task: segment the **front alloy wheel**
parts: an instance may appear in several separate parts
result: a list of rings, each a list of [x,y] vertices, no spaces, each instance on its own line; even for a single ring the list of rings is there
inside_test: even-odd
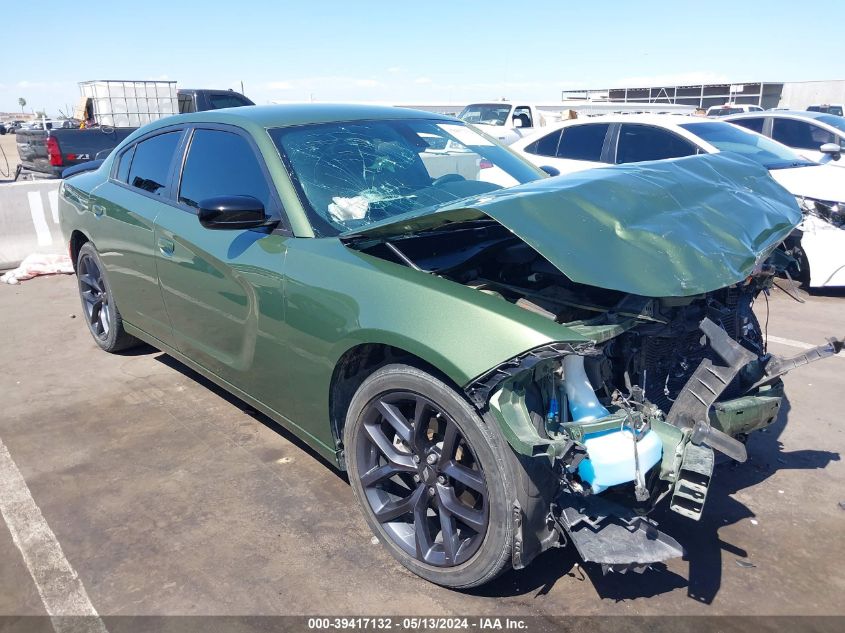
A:
[[[348,408],[343,436],[349,480],[368,524],[389,551],[403,566],[433,583],[464,589],[492,580],[509,565],[513,543],[515,486],[519,464],[495,423],[483,419],[462,394],[437,377],[410,365],[392,364],[380,368],[361,383]]]
[[[371,510],[390,538],[411,556],[434,566],[453,566],[465,562],[476,552],[487,531],[489,516],[485,478],[476,458],[456,424],[443,409],[422,395],[404,391],[383,394],[369,403],[364,411],[363,430],[357,440],[357,473]]]

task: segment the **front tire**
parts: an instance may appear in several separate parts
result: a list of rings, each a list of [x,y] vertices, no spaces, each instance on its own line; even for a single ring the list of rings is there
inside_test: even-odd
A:
[[[435,376],[410,366],[394,364],[383,367],[367,378],[353,397],[347,413],[344,440],[349,479],[368,524],[393,556],[410,571],[436,584],[456,588],[466,588],[489,582],[509,566],[514,532],[512,507],[515,499],[516,459],[496,426],[486,423],[461,395]]]
[[[77,259],[77,273],[78,285],[84,319],[95,341],[102,350],[109,352],[117,352],[138,345],[140,341],[126,332],[102,263],[98,253],[92,243],[87,242],[80,248]]]

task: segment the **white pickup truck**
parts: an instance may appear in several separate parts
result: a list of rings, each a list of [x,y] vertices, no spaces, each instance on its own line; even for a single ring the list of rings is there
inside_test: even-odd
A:
[[[556,112],[542,111],[535,105],[518,105],[520,102],[500,102],[473,103],[468,105],[459,113],[458,118],[474,126],[505,144],[509,144],[536,131],[536,128],[545,126],[560,120],[561,114]],[[566,108],[561,104],[560,109]]]
[[[559,102],[536,103],[529,105],[520,105],[527,102],[505,101],[496,101],[472,103],[468,105],[458,114],[458,118],[476,127],[505,144],[510,144],[521,138],[536,133],[538,129],[570,118],[615,113],[675,113],[680,114],[693,113],[693,106],[661,103],[626,103],[603,100],[585,100],[569,99]]]

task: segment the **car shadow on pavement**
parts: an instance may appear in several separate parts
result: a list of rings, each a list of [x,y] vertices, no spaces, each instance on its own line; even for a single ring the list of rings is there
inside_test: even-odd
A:
[[[718,454],[712,485],[708,495],[710,501],[699,523],[688,521],[664,508],[655,517],[686,548],[689,565],[689,583],[687,593],[691,599],[710,605],[720,590],[723,558],[733,559],[732,563],[750,569],[754,562],[747,559],[746,551],[721,539],[718,534],[720,528],[755,516],[751,510],[731,496],[741,490],[758,485],[779,470],[809,470],[825,468],[830,462],[840,460],[840,453],[822,450],[810,450],[784,451],[780,437],[787,423],[791,408],[788,398],[784,397],[777,420],[768,428],[750,435],[747,446],[748,460],[741,464]]]
[[[161,353],[158,349],[142,341],[141,343],[128,349],[117,352],[117,355],[127,357],[146,356]]]
[[[721,528],[755,516],[749,508],[732,496],[738,491],[758,485],[779,470],[800,470],[825,468],[831,461],[840,461],[839,453],[821,450],[784,451],[779,438],[787,422],[790,408],[789,399],[784,397],[777,420],[765,430],[751,434],[747,445],[748,459],[745,463],[739,463],[717,454],[716,466],[705,510],[700,521],[694,522],[671,512],[664,503],[652,516],[665,532],[675,537],[685,549],[688,566],[687,594],[689,598],[705,604],[711,604],[720,590],[723,569],[726,564],[734,564],[752,570],[753,563],[744,549],[722,539],[718,533]],[[663,592],[663,582],[653,572],[647,572],[636,582],[631,584],[601,578],[595,586],[600,596],[626,599]],[[633,591],[635,595],[625,595],[625,591]]]

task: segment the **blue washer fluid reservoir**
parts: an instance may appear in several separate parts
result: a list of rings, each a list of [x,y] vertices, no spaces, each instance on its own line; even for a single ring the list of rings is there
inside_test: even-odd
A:
[[[578,473],[582,480],[591,486],[593,493],[597,494],[612,486],[633,481],[636,475],[633,434],[629,429],[607,431],[585,435],[582,441],[586,448],[588,455],[578,466]],[[662,458],[662,443],[654,430],[648,430],[637,443],[637,448],[640,470],[644,474]]]

